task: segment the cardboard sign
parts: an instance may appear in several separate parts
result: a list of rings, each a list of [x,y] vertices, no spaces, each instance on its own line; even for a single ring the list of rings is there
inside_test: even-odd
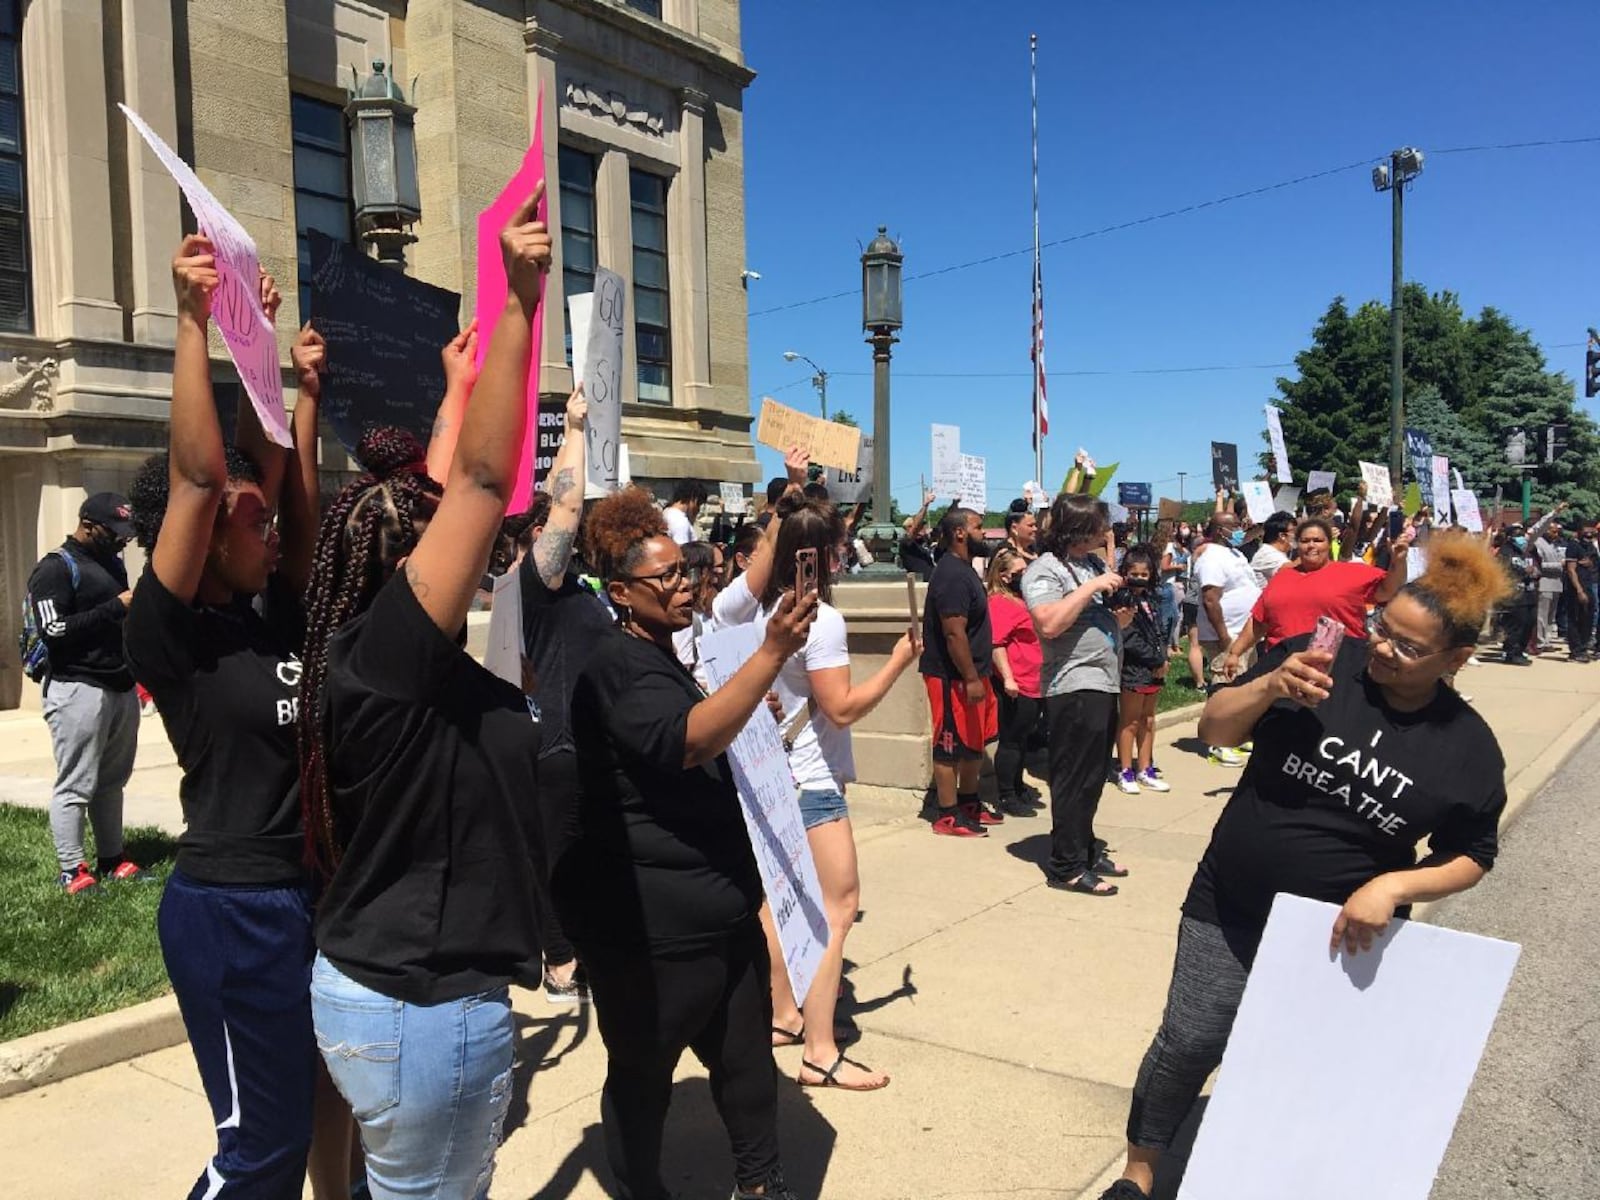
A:
[[[727,515],[743,515],[747,513],[748,507],[742,484],[724,482],[719,484],[719,489],[722,512]]]
[[[757,431],[757,442],[786,454],[796,445],[807,449],[813,464],[853,469],[858,461],[860,432],[857,428],[823,420],[784,406],[767,397],[763,397]]]
[[[870,501],[872,492],[874,463],[873,438],[869,436],[861,436],[856,469],[848,470],[834,467],[827,470],[825,480],[830,499],[842,505]]]
[[[1451,499],[1457,523],[1470,532],[1477,533],[1483,532],[1484,525],[1475,493],[1468,489],[1459,488],[1451,490]]]
[[[1326,490],[1332,493],[1336,483],[1336,473],[1328,471],[1310,471],[1308,475],[1306,486],[1306,495],[1321,490]]]
[[[1265,480],[1249,480],[1241,484],[1242,494],[1246,501],[1249,518],[1254,523],[1262,523],[1272,516],[1276,509],[1269,482]]]
[[[585,442],[586,481],[590,488],[608,493],[618,489],[622,407],[621,375],[627,291],[621,276],[604,268],[596,268],[588,315],[582,377],[588,407]]]
[[[1212,472],[1212,481],[1214,489],[1232,493],[1238,491],[1238,456],[1236,444],[1212,441],[1211,446]]]
[[[483,660],[484,668],[522,690],[522,608],[518,569],[512,569],[494,578],[488,637]]]
[[[353,453],[367,427],[393,424],[409,430],[427,444],[446,382],[440,351],[458,332],[460,296],[379,264],[356,247],[311,230],[309,234],[311,298],[309,320],[326,344],[327,356],[318,409],[345,448]]]
[[[1158,520],[1182,520],[1183,501],[1166,498],[1160,498],[1158,505]]]
[[[211,314],[264,431],[274,443],[288,448],[292,443],[286,415],[282,375],[275,332],[261,305],[259,286],[260,266],[256,247],[249,234],[203,184],[188,165],[134,111],[119,103],[118,107],[177,182],[195,216],[199,230],[212,242],[220,283],[212,297]]]
[[[1518,945],[1412,921],[1395,920],[1368,952],[1329,954],[1329,940],[1338,907],[1282,894],[1276,898],[1235,1019],[1218,1077],[1177,1196],[1184,1200],[1348,1200],[1352,1197],[1426,1200],[1521,951]],[[1325,1114],[1371,1112],[1374,1098],[1405,1127],[1364,1139],[1355,1152],[1330,1152],[1328,1124],[1308,1118],[1308,1105]]]
[[[961,482],[960,428],[956,426],[936,425],[931,426],[932,448],[932,476],[931,488],[938,498],[954,497],[959,491]]]
[[[955,494],[961,501],[963,506],[982,513],[987,511],[987,494],[986,459],[980,456],[962,454],[958,489]]]
[[[1435,516],[1440,523],[1448,521],[1451,507],[1451,496],[1448,458],[1435,454],[1430,461],[1430,470]]]
[[[499,318],[505,308],[509,290],[499,240],[500,230],[533,193],[537,184],[545,178],[542,115],[544,95],[541,90],[533,122],[533,139],[520,167],[494,201],[477,216],[477,246],[475,314],[479,322],[478,364],[481,368]],[[525,398],[526,414],[522,451],[507,510],[517,514],[530,507],[538,431],[539,381],[546,279],[541,277],[538,304],[531,324],[531,349]],[[535,220],[548,221],[548,195],[537,206]]]
[[[1292,475],[1285,441],[1281,423],[1281,415],[1277,406],[1267,405],[1265,411],[1269,436],[1275,459],[1275,477],[1280,484],[1290,482]]]
[[[1385,508],[1393,506],[1394,500],[1390,473],[1387,466],[1357,460],[1367,490],[1366,499],[1368,505],[1372,507]]]
[[[1300,487],[1289,484],[1284,484],[1273,493],[1273,502],[1277,511],[1284,511],[1292,514],[1297,512],[1302,492]]]
[[[1415,482],[1419,490],[1421,503],[1432,506],[1435,501],[1433,486],[1432,463],[1433,452],[1430,438],[1426,432],[1412,427],[1405,427],[1404,432],[1405,448]]]
[[[764,704],[759,705],[727,751],[743,813],[797,1003],[803,1003],[828,941],[829,932],[819,882],[800,811],[797,791],[778,726]],[[713,691],[721,687],[758,651],[765,632],[758,623],[752,622],[704,634],[700,640],[701,662]]]

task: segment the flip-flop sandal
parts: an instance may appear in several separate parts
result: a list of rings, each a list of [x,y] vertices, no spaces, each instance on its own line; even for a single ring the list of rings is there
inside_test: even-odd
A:
[[[880,1090],[888,1085],[889,1080],[886,1076],[882,1083],[866,1085],[841,1083],[835,1076],[840,1067],[847,1064],[863,1071],[873,1070],[864,1064],[849,1058],[842,1051],[831,1067],[825,1070],[808,1061],[803,1059],[801,1064],[802,1072],[797,1078],[797,1083],[803,1087],[836,1088],[840,1090],[856,1092],[868,1092]],[[807,1080],[803,1075],[807,1070],[821,1076],[820,1081],[814,1082]]]
[[[1130,874],[1129,870],[1116,864],[1106,855],[1102,854],[1098,860],[1090,869],[1093,873],[1102,877],[1125,878]]]
[[[1090,896],[1103,898],[1117,895],[1119,889],[1114,885],[1105,884],[1104,880],[1092,871],[1086,871],[1074,880],[1050,880],[1048,885],[1055,889],[1075,892]]]
[[[779,1048],[803,1045],[805,1030],[803,1024],[799,1030],[788,1030],[774,1025],[770,1028],[773,1039],[773,1048]]]

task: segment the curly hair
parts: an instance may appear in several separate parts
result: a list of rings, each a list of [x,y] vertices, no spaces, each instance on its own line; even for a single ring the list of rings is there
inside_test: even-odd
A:
[[[142,464],[129,489],[131,518],[135,531],[135,540],[148,557],[156,545],[169,500],[170,474],[170,454],[160,453],[150,457]],[[227,479],[231,483],[262,484],[262,474],[258,465],[236,446],[224,443],[224,453]]]
[[[643,555],[643,543],[652,538],[667,536],[668,532],[664,517],[649,492],[637,486],[630,486],[596,502],[585,521],[585,555],[587,563],[607,581],[628,577]]]
[[[1441,531],[1429,538],[1427,574],[1404,585],[1399,594],[1416,600],[1440,622],[1453,649],[1475,645],[1491,610],[1514,591],[1512,584],[1498,557],[1480,540],[1465,532]]]
[[[297,731],[301,768],[301,798],[308,858],[312,866],[330,876],[339,863],[347,832],[332,804],[328,788],[326,715],[322,711],[330,641],[340,628],[365,610],[400,562],[417,545],[416,519],[429,516],[443,489],[426,474],[424,447],[413,434],[395,426],[369,427],[355,453],[364,472],[341,490],[325,511],[318,536],[306,598],[306,635],[300,689]]]
[[[816,550],[818,563],[818,598],[825,603],[831,603],[830,554],[846,537],[845,524],[836,507],[825,501],[787,496],[778,504],[777,513],[781,523],[775,544],[773,566],[759,601],[763,609],[770,609],[786,589],[796,586],[796,553],[803,549]]]

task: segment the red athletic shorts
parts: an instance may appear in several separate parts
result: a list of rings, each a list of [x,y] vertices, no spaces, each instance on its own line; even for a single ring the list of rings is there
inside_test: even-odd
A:
[[[932,719],[932,753],[934,761],[949,763],[983,758],[986,745],[998,740],[998,704],[991,680],[985,676],[985,698],[977,703],[967,700],[964,682],[924,675]]]

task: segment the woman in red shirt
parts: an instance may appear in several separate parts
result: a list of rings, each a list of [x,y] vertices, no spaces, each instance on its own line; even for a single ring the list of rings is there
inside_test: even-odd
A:
[[[1235,637],[1224,660],[1223,677],[1233,679],[1243,659],[1259,639],[1266,650],[1285,639],[1312,632],[1320,616],[1327,615],[1339,621],[1351,638],[1366,638],[1366,617],[1370,607],[1387,603],[1407,581],[1407,554],[1416,531],[1409,525],[1390,544],[1391,558],[1387,572],[1358,561],[1331,561],[1332,525],[1319,516],[1302,520],[1296,529],[1297,559],[1273,576],[1252,609],[1252,621]]]
[[[999,793],[997,806],[1004,815],[1032,817],[1042,805],[1038,794],[1023,783],[1023,768],[1028,738],[1039,722],[1042,703],[1040,696],[1042,651],[1033,621],[1020,592],[1020,582],[1028,561],[1009,544],[997,551],[990,564],[986,578],[993,643],[992,659],[999,698],[999,739],[994,758]]]

